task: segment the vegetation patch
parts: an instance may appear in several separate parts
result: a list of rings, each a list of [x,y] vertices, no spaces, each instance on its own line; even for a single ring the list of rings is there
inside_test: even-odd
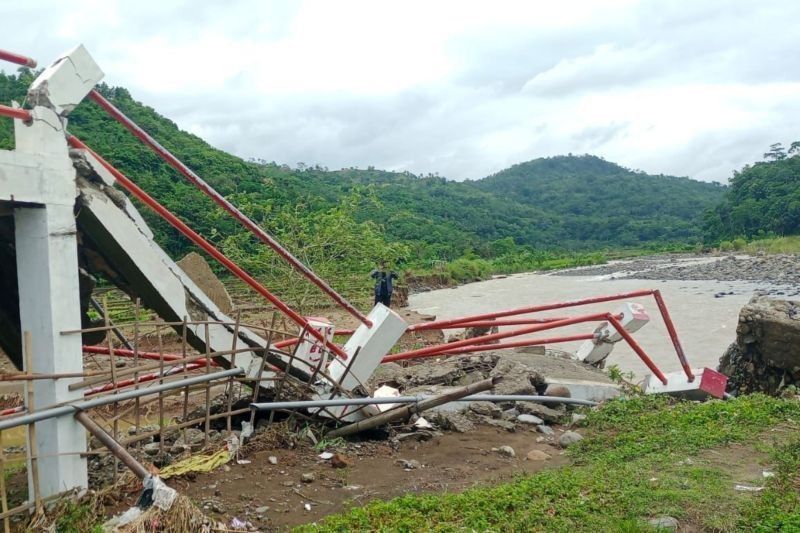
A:
[[[773,530],[774,523],[793,524],[800,516],[797,506],[797,468],[798,454],[791,444],[767,445],[772,451],[778,473],[761,495],[737,492],[733,488],[736,481],[731,471],[697,457],[701,452],[735,443],[753,443],[759,439],[759,433],[780,423],[796,428],[800,417],[800,402],[755,395],[724,402],[714,401],[704,403],[678,402],[662,397],[635,397],[611,401],[600,409],[589,412],[585,424],[590,436],[569,449],[573,465],[543,472],[494,487],[473,489],[460,494],[433,494],[409,495],[387,502],[375,502],[300,529],[306,531],[428,530],[443,531],[648,531],[647,518],[669,516],[710,530],[733,531]]]

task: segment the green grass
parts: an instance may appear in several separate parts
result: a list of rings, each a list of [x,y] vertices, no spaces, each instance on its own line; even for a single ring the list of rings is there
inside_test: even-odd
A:
[[[703,403],[673,402],[663,397],[640,397],[612,401],[601,409],[590,412],[585,422],[591,436],[569,449],[572,465],[521,477],[512,482],[488,488],[475,488],[459,494],[411,494],[386,502],[376,502],[328,518],[320,524],[300,528],[305,531],[566,531],[649,531],[644,518],[668,515],[712,531],[775,531],[775,524],[795,524],[798,519],[797,488],[786,488],[797,481],[796,467],[800,458],[797,443],[771,447],[779,473],[761,496],[733,492],[733,473],[699,457],[703,451],[733,443],[755,441],[759,433],[777,424],[793,424],[800,419],[800,402],[755,395],[726,402],[718,401]]]
[[[786,237],[776,237],[756,240],[749,243],[744,247],[744,251],[753,253],[761,251],[768,253],[800,253],[800,236],[788,236]]]

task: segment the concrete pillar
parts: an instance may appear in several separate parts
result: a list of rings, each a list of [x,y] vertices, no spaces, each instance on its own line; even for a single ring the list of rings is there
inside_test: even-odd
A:
[[[82,372],[81,336],[77,334],[61,335],[62,331],[79,329],[81,325],[79,292],[76,229],[72,205],[49,204],[45,207],[17,207],[14,211],[16,252],[20,302],[20,316],[21,330],[31,332],[32,371],[36,373]],[[43,497],[76,487],[87,487],[87,464],[81,453],[87,451],[85,430],[70,417],[59,417],[36,423],[36,443],[39,461],[40,490]],[[58,403],[81,399],[81,391],[69,391],[67,386],[79,378],[29,381],[27,386],[33,386],[35,409]],[[29,492],[32,498],[32,486],[29,467]]]

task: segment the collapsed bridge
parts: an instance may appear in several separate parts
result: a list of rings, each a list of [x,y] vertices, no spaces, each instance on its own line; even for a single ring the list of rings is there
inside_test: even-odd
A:
[[[365,315],[94,89],[104,75],[85,48],[79,45],[40,72],[28,91],[29,110],[17,104],[0,105],[0,115],[14,120],[15,150],[0,150],[0,346],[20,371],[30,394],[28,405],[0,419],[0,431],[22,425],[29,427],[29,500],[35,503],[71,488],[87,486],[85,429],[98,432],[84,412],[109,405],[219,380],[241,379],[256,391],[275,389],[275,375],[304,382],[309,398],[305,404],[317,416],[344,426],[387,415],[364,386],[380,363],[584,340],[575,358],[587,364],[602,365],[615,343],[626,342],[653,373],[646,382],[647,392],[673,392],[722,397],[725,378],[711,370],[690,367],[662,296],[656,289],[520,308],[409,326],[397,313],[379,303]],[[360,323],[355,329],[342,347],[334,341],[337,329],[326,320],[303,317],[80,139],[68,132],[68,116],[86,98],[92,100],[213,201]],[[226,315],[154,241],[154,236],[130,198],[137,199],[266,300],[295,326],[288,339],[272,339],[273,328],[258,328]],[[149,355],[135,344],[131,349],[96,345],[109,337],[114,326],[90,321],[91,294],[97,277],[108,281],[155,313],[183,339],[182,353]],[[664,374],[631,335],[650,320],[643,307],[627,300],[653,297],[683,371]],[[502,331],[397,353],[390,352],[404,333],[431,330],[503,327]],[[160,362],[125,374],[134,378],[121,381],[112,364],[107,374],[89,375],[83,365],[86,353]],[[625,302],[622,306],[605,312],[541,318],[536,313],[610,302]],[[580,335],[529,336],[578,324],[594,324],[592,331]],[[32,67],[36,63],[25,56],[0,51],[0,59]],[[187,354],[187,345],[201,355]]]

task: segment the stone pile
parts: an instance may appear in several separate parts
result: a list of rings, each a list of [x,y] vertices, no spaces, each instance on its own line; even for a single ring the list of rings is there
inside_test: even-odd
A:
[[[734,394],[742,394],[756,392],[775,394],[789,386],[800,386],[800,302],[755,297],[740,311],[736,340],[727,350],[720,360],[718,370],[729,376],[728,391]]]

